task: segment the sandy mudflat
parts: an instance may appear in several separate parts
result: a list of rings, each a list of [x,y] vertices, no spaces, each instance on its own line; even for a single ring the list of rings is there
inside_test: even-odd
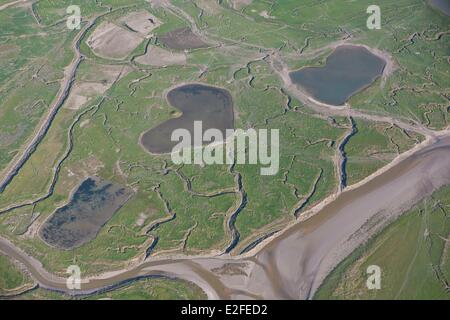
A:
[[[146,54],[135,59],[135,61],[141,64],[146,65],[157,66],[180,65],[184,65],[186,62],[186,55],[182,53],[173,52],[154,46],[150,45],[147,49]]]
[[[110,22],[105,21],[99,25],[88,39],[87,43],[94,53],[99,56],[110,59],[123,59],[127,57],[144,39],[141,35],[124,29]]]
[[[232,5],[234,9],[238,10],[241,9],[246,6],[250,5],[252,2],[252,0],[231,0]]]
[[[143,35],[147,35],[162,24],[161,21],[147,11],[142,10],[138,12],[132,13],[122,18],[120,21],[125,24],[131,29],[137,31]]]
[[[195,34],[188,28],[181,28],[174,30],[163,35],[159,39],[163,44],[172,49],[177,50],[187,50],[201,48],[209,46],[204,42]]]

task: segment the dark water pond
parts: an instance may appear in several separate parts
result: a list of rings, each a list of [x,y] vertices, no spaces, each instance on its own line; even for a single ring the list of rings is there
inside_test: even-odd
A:
[[[308,67],[289,73],[292,81],[303,88],[315,99],[324,103],[334,105],[343,105],[353,95],[373,83],[382,74],[386,64],[384,60],[372,53],[364,47],[344,45],[336,48],[326,61],[326,65],[322,67]]]
[[[438,9],[447,15],[450,15],[450,0],[430,0],[431,5],[436,8]]]
[[[113,214],[125,204],[132,194],[131,190],[101,179],[95,177],[86,179],[78,188],[74,194],[69,204],[56,210],[54,214],[48,219],[40,231],[40,235],[44,241],[53,246],[63,249],[70,249],[78,247],[94,239],[103,225],[113,216]]]
[[[177,118],[171,119],[144,133],[141,139],[141,143],[149,152],[159,154],[172,152],[173,147],[179,142],[171,142],[171,136],[173,131],[180,128],[187,129],[194,137],[194,121],[202,121],[203,132],[211,128],[219,129],[225,138],[225,130],[234,128],[233,102],[230,93],[226,90],[214,87],[198,84],[189,84],[174,89],[169,92],[167,97],[170,104],[181,111],[182,115]]]

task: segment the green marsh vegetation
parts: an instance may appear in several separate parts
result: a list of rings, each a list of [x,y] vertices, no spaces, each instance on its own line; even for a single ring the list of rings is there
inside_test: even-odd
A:
[[[16,293],[20,293],[20,289],[31,285],[32,283],[31,279],[25,274],[7,257],[3,255],[0,255],[0,274],[2,275],[0,279],[0,295],[8,295]]]
[[[448,126],[448,77],[447,18],[417,0],[381,1],[383,28],[378,31],[367,31],[365,11],[370,1],[345,2],[287,1],[271,4],[265,1],[255,1],[237,11],[226,2],[207,6],[204,1],[172,1],[177,11],[166,7],[152,8],[147,1],[97,1],[40,1],[31,8],[10,8],[0,12],[0,93],[0,170],[4,168],[30,137],[56,95],[64,69],[74,56],[72,41],[76,33],[65,29],[65,9],[69,3],[81,5],[84,21],[104,13],[82,39],[80,50],[85,57],[78,68],[74,84],[88,98],[73,108],[66,102],[59,111],[45,137],[11,183],[0,196],[0,209],[25,203],[29,204],[0,215],[0,232],[43,263],[48,270],[62,275],[69,264],[77,263],[86,275],[118,269],[143,259],[149,246],[157,239],[152,255],[169,253],[204,254],[221,252],[229,244],[231,237],[227,222],[241,201],[235,175],[240,174],[246,201],[234,224],[241,238],[233,254],[264,234],[280,229],[295,220],[294,212],[302,213],[338,190],[339,182],[335,162],[340,142],[349,130],[348,119],[318,115],[284,91],[281,80],[271,68],[267,55],[274,50],[278,51],[291,70],[324,63],[332,44],[352,34],[351,42],[365,44],[388,52],[396,62],[397,70],[385,81],[379,79],[371,87],[349,99],[352,107],[365,112],[413,120],[428,128],[439,130]],[[233,98],[236,128],[280,129],[280,170],[276,176],[260,176],[258,167],[238,165],[231,170],[226,166],[175,166],[167,155],[150,155],[137,143],[142,133],[177,115],[177,111],[164,98],[168,88],[192,81],[228,89]],[[94,240],[71,251],[59,250],[45,245],[34,231],[59,207],[67,204],[74,189],[88,176],[96,176],[133,188],[135,194],[105,225]],[[388,124],[355,119],[358,131],[346,144],[348,184],[360,181],[424,138],[419,135]],[[163,22],[123,60],[110,60],[96,56],[85,42],[103,21],[116,23],[121,16],[140,10],[147,10]],[[187,64],[153,67],[136,63],[135,58],[144,54],[147,43],[168,50],[157,37],[180,27],[192,27],[190,21],[178,11],[188,13],[211,47],[186,51]],[[107,86],[105,92],[85,93],[82,84]]]

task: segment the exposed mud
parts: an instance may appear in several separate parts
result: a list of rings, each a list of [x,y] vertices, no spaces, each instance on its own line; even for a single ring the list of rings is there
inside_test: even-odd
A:
[[[88,39],[86,43],[97,56],[109,59],[124,59],[145,39],[138,33],[129,31],[112,23],[105,21],[99,25]]]
[[[195,34],[188,28],[180,28],[167,33],[159,37],[159,41],[168,47],[172,49],[179,50],[188,50],[207,47],[208,45],[204,42]]]
[[[145,54],[135,59],[136,62],[140,64],[160,67],[172,65],[182,65],[186,64],[186,55],[183,53],[169,51],[153,45],[148,45]]]

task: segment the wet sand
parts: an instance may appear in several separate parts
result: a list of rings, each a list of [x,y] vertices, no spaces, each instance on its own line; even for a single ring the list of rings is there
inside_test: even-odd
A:
[[[416,203],[436,190],[450,182],[450,164],[448,160],[450,155],[450,137],[422,150],[358,188],[342,193],[337,199],[326,206],[316,215],[294,227],[279,238],[267,245],[258,257],[258,261],[266,261],[270,267],[277,270],[284,289],[290,298],[311,298],[328,273],[342,260],[368,238],[388,222],[410,208]]]
[[[66,288],[64,279],[46,272],[38,261],[24,253],[6,240],[0,238],[0,250],[22,263],[39,285],[46,288],[77,294],[87,294],[143,277],[158,276],[183,279],[195,283],[205,291],[210,299],[306,299],[311,298],[328,273],[344,258],[387,223],[439,188],[450,183],[450,133],[438,137],[431,143],[422,147],[362,185],[343,192],[333,201],[324,206],[319,212],[308,219],[292,226],[275,238],[268,240],[243,256],[194,257],[176,256],[169,258],[152,258],[131,269],[104,274],[83,280],[81,291],[69,292]]]

